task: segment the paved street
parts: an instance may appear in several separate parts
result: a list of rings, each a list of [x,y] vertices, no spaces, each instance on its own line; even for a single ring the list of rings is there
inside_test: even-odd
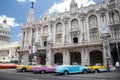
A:
[[[24,73],[20,72],[16,72],[16,70],[14,69],[5,69],[7,70],[3,69],[0,69],[0,80],[120,80],[120,73],[116,72],[108,72],[100,73],[94,74],[96,73],[81,74],[77,74],[63,75],[56,75],[56,73],[52,73],[42,74],[34,74],[31,72],[26,72]]]

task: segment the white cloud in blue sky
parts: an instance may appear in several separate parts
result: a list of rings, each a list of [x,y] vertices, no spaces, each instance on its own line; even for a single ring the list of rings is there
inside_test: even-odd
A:
[[[20,33],[16,36],[19,37],[23,36],[22,35],[22,33]]]
[[[35,0],[28,0],[31,2],[38,2]]]
[[[58,3],[54,2],[54,3],[49,10],[49,13],[56,12],[64,12],[66,8],[68,11],[70,7],[70,4],[71,0],[63,0],[62,2]],[[96,3],[92,0],[74,0],[78,3],[78,7],[81,7],[81,5],[86,6],[91,5],[89,4],[94,4]]]
[[[17,0],[18,2],[23,3],[28,2],[26,1],[34,2],[38,2],[35,0]]]
[[[23,3],[27,2],[25,1],[27,0],[18,0],[18,2]]]
[[[0,23],[3,23],[3,20],[6,19],[7,21],[7,25],[9,25],[11,27],[16,27],[20,26],[20,24],[15,22],[16,21],[15,18],[9,17],[5,16],[7,15],[3,15],[1,16],[0,17]]]

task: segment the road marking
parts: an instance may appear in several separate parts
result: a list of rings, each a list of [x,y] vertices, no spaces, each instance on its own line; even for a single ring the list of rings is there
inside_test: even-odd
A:
[[[28,80],[39,80],[39,79],[27,77],[27,78],[24,79]]]

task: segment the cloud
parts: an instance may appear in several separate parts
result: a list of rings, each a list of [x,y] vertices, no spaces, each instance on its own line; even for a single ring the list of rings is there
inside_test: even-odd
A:
[[[16,36],[19,37],[23,36],[22,35],[22,33],[20,33]]]
[[[58,12],[64,12],[66,8],[68,11],[70,7],[70,4],[71,0],[63,0],[62,2],[58,3],[54,2],[54,3],[49,10],[49,13]],[[94,4],[96,3],[92,0],[75,0],[77,3],[79,8],[80,8],[82,4],[84,7],[90,5],[90,4]]]
[[[16,0],[21,3],[24,3],[28,0]]]
[[[38,1],[34,0],[16,0],[20,3],[26,3],[28,1],[37,3],[36,2]]]
[[[31,2],[35,2],[36,4],[36,0],[28,0]]]
[[[3,20],[6,19],[7,21],[7,25],[9,25],[11,27],[16,27],[21,25],[15,22],[15,18],[7,17],[6,15],[2,15],[1,17],[0,15],[0,23],[3,23]]]

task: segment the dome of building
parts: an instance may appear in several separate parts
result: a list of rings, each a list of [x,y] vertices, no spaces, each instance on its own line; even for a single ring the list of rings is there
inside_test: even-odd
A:
[[[72,0],[70,4],[70,10],[72,11],[76,11],[78,8],[78,6],[75,0]]]
[[[78,4],[74,1],[76,0],[72,0],[70,4],[70,7],[76,7],[77,5]]]
[[[5,21],[4,19],[2,24],[0,24],[0,29],[3,29],[10,30],[9,26],[7,24],[6,18]]]
[[[8,25],[7,24],[7,20],[6,19],[2,21],[4,22],[0,24],[0,45],[3,44],[8,44],[10,41],[10,29]]]

